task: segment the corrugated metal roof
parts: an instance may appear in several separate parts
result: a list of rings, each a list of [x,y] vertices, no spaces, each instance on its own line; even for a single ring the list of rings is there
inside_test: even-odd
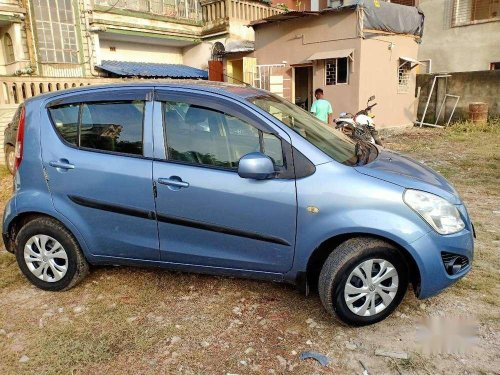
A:
[[[115,75],[126,77],[146,77],[169,78],[180,78],[203,79],[208,79],[208,72],[203,70],[180,64],[170,64],[150,63],[134,62],[118,61],[104,60],[97,68],[104,70]]]

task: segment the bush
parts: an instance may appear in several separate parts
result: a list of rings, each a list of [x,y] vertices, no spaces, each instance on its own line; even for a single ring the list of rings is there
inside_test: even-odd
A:
[[[476,124],[469,120],[465,121],[459,121],[452,124],[446,129],[450,132],[458,134],[471,133],[491,133],[500,134],[500,118],[491,118],[487,123],[481,124]]]

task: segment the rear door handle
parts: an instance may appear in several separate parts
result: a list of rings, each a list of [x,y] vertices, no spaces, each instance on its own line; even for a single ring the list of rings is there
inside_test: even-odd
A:
[[[182,181],[183,180],[176,176],[172,176],[169,178],[159,178],[157,183],[173,187],[180,188],[187,188],[190,186],[188,182]]]
[[[66,160],[59,160],[57,161],[53,161],[49,162],[49,165],[52,167],[66,170],[73,169],[76,167],[72,164],[71,164]]]

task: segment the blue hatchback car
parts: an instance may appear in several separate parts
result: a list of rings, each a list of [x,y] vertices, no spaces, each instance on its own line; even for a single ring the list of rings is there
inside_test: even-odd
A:
[[[248,87],[201,82],[191,83],[120,85],[81,88],[46,94],[29,99],[19,108],[13,195],[5,209],[2,234],[7,250],[15,254],[20,268],[28,280],[41,289],[55,291],[69,289],[83,278],[92,264],[156,266],[177,270],[264,279],[295,284],[306,293],[316,288],[326,310],[350,325],[367,325],[384,319],[399,305],[410,282],[418,298],[430,298],[465,275],[470,269],[473,256],[473,227],[467,212],[455,189],[440,175],[412,159],[361,141],[356,143],[315,119],[311,114],[268,92]]]

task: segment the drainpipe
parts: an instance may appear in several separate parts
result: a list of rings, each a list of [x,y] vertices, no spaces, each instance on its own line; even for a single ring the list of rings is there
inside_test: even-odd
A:
[[[81,10],[81,17],[84,23],[85,28],[86,29],[82,30],[84,35],[87,42],[88,50],[88,58],[86,62],[89,64],[90,70],[90,74],[95,77],[99,76],[95,69],[95,65],[100,63],[100,61],[98,62],[98,58],[96,49],[99,45],[94,43],[96,38],[98,43],[98,34],[92,35],[91,32],[91,28],[89,18],[88,16],[92,14],[92,10],[90,6],[85,0],[83,0]]]
[[[31,68],[32,67],[40,68],[36,54],[34,33],[33,28],[31,13],[31,8],[30,4],[28,0],[23,0],[22,3],[23,7],[26,9],[26,13],[25,18],[23,23],[26,35],[26,40],[29,58]],[[38,75],[42,74],[38,68]]]

